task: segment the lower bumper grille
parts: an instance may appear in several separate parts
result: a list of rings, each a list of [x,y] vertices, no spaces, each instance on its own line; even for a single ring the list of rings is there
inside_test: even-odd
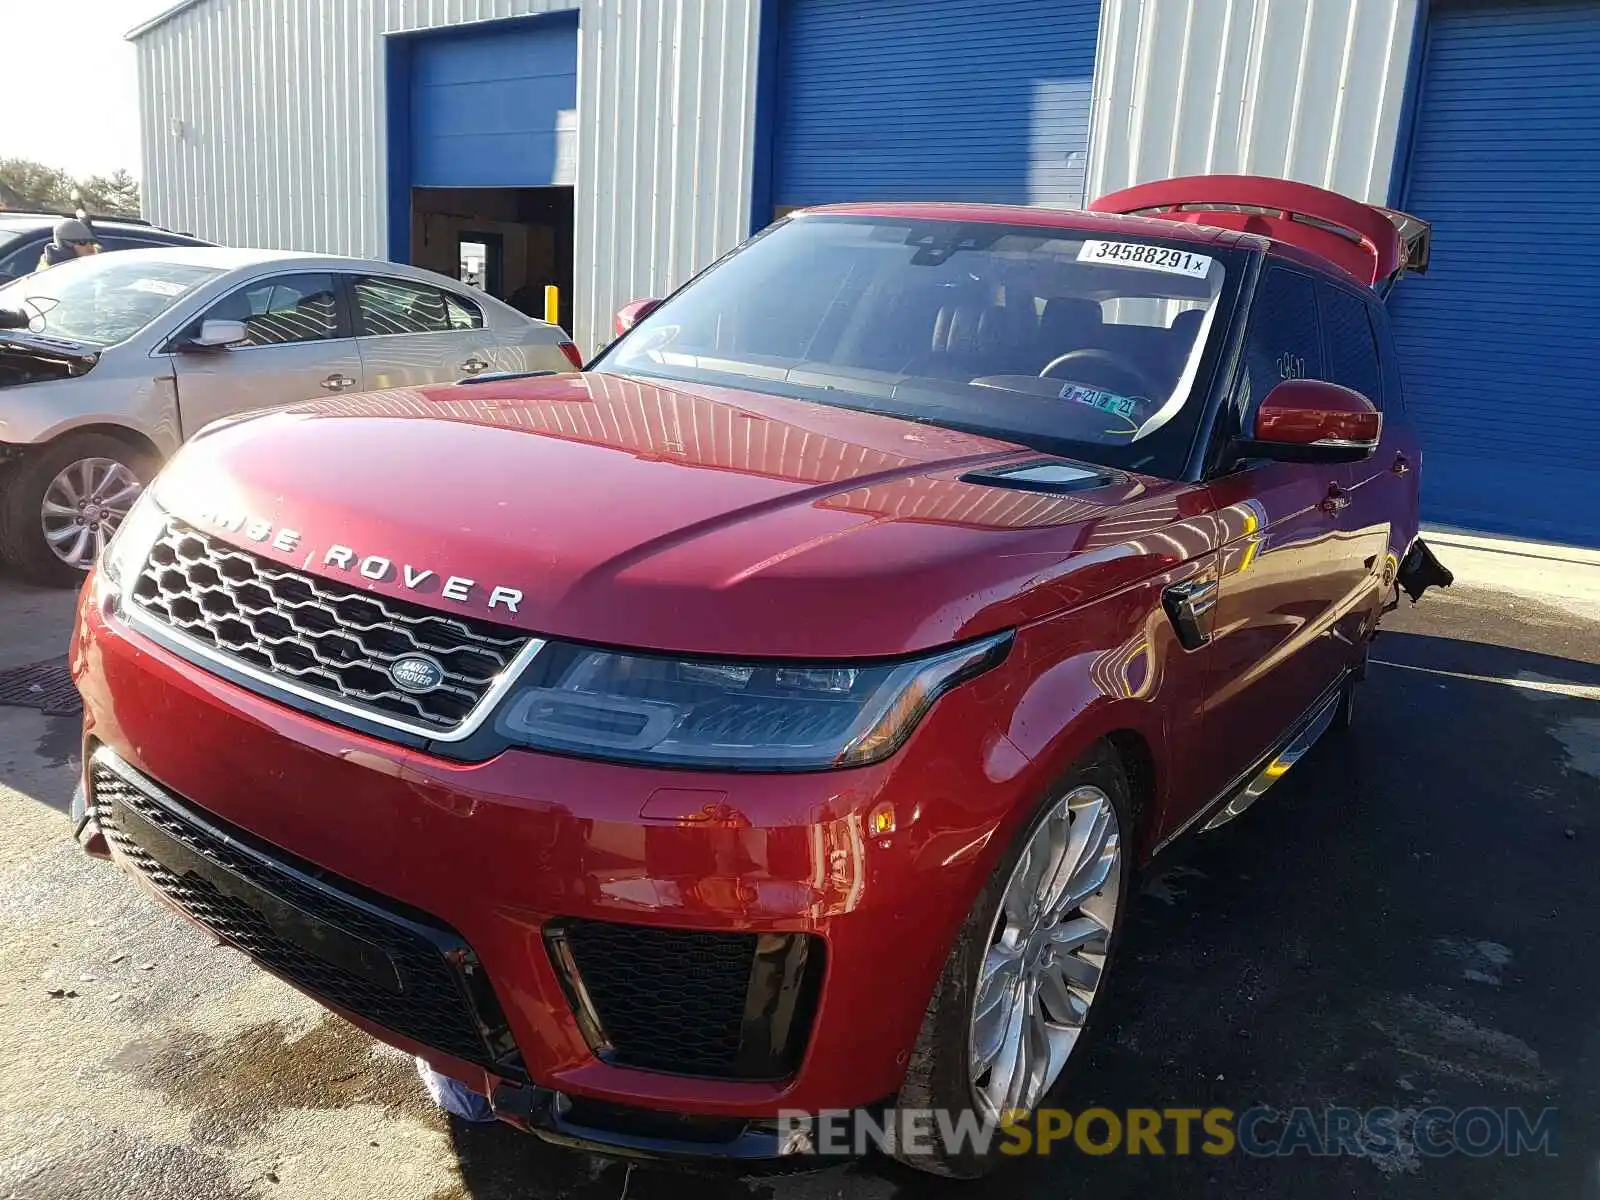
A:
[[[679,1074],[749,1080],[774,1080],[792,1075],[800,1066],[820,990],[823,967],[822,941],[803,934],[725,933],[671,929],[587,920],[567,920],[546,930],[550,951],[590,1046],[601,1059],[619,1065]]]
[[[364,889],[260,846],[247,834],[186,805],[101,748],[91,762],[91,798],[94,814],[112,848],[180,908],[270,969],[311,994],[411,1040],[514,1078],[521,1075],[520,1061],[500,1007],[472,949],[451,929],[364,893]]]

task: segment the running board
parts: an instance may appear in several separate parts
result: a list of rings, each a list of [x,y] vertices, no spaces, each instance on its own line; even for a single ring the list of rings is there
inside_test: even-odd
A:
[[[1343,694],[1341,686],[1319,708],[1301,732],[1274,756],[1204,824],[1202,832],[1215,830],[1243,814],[1295,764],[1327,730],[1332,722]]]

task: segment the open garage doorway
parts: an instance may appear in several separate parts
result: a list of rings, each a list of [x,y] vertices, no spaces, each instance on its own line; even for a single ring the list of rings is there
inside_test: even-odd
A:
[[[559,321],[570,334],[573,309],[573,185],[576,179],[578,13],[568,10],[391,36],[386,43],[386,83],[388,99],[388,240],[390,257],[466,281],[536,317],[544,316],[544,286],[560,287]]]
[[[559,324],[570,333],[572,328],[574,203],[572,187],[555,186],[531,188],[412,188],[410,263],[463,281],[537,318],[544,317],[545,287],[552,284],[560,290]]]

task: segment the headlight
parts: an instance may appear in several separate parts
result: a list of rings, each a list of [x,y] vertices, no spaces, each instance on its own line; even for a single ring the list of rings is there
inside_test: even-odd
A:
[[[615,652],[554,642],[541,649],[497,717],[496,728],[509,741],[531,748],[639,763],[755,771],[802,771],[863,765],[886,758],[899,748],[939,695],[1004,660],[1012,637],[1001,634],[913,659],[812,665],[777,661],[748,663]]]
[[[153,498],[151,488],[146,487],[134,504],[106,547],[100,566],[102,577],[118,588],[132,584],[144,566],[155,543],[166,529],[166,515]]]

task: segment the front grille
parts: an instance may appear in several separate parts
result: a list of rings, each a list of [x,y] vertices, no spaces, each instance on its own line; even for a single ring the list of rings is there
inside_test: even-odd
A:
[[[504,1017],[473,950],[449,927],[383,904],[353,884],[264,848],[247,834],[168,795],[123,764],[113,765],[102,749],[90,766],[94,813],[112,848],[174,903],[223,938],[307,992],[411,1040],[514,1077],[522,1069]]]
[[[588,920],[563,920],[546,931],[552,955],[585,1033],[599,1057],[619,1065],[680,1074],[743,1079],[777,1079],[792,1073],[799,1066],[821,982],[821,941],[803,934],[728,933],[670,929]]]
[[[466,718],[529,639],[511,630],[451,616],[284,567],[173,520],[157,543],[131,594],[141,611],[221,656],[289,680],[313,693],[368,711],[378,718],[397,718],[429,730],[449,731]],[[444,668],[442,684],[420,695],[397,687],[389,672],[396,660],[409,655],[426,655]]]

